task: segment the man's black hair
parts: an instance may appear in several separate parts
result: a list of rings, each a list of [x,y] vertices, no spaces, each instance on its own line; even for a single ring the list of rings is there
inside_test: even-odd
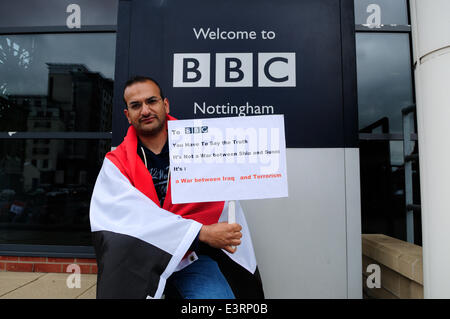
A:
[[[159,88],[160,92],[160,97],[164,100],[163,90],[162,89],[158,82],[154,79],[150,77],[146,76],[134,76],[128,80],[125,84],[124,86],[124,90],[125,92],[126,88],[136,83],[141,83],[149,81],[152,82]],[[127,108],[128,108],[125,98],[124,100],[125,104]]]

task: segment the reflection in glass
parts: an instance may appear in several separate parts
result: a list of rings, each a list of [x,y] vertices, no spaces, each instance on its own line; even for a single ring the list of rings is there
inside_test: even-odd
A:
[[[105,155],[110,149],[111,145],[110,140],[0,140],[0,244],[82,245],[91,245],[91,238],[89,222],[89,205],[93,187]]]
[[[377,5],[379,7],[380,11],[381,24],[386,25],[391,24],[406,25],[410,24],[408,22],[407,4],[406,0],[355,0],[355,24],[368,24],[368,18],[374,13],[373,5]]]
[[[375,140],[360,140],[360,147],[361,205],[362,232],[367,234],[374,233],[381,233],[402,240],[406,240],[406,209],[405,186],[405,170],[403,152],[403,141]],[[412,165],[412,190],[413,203],[420,204],[420,188],[419,163],[415,160]],[[414,212],[414,236],[415,244],[422,245],[421,222],[421,216],[420,212]],[[413,154],[418,154],[418,146],[416,141]]]
[[[413,104],[413,93],[409,39],[409,34],[377,33],[358,33],[356,37],[359,116],[359,123],[360,133],[373,134],[389,134],[396,133],[403,134],[403,124],[402,109]],[[381,233],[402,240],[406,239],[405,161],[403,149],[403,141],[394,141],[387,139],[381,140],[360,140],[361,215],[363,233]],[[419,164],[414,160],[413,165],[412,179],[413,183],[412,191],[414,203],[419,205],[420,199]],[[414,212],[415,244],[421,245],[420,212]],[[418,153],[418,146],[416,141],[413,155]]]
[[[100,34],[91,33],[89,34],[53,34],[5,36],[0,36],[0,131],[111,131],[111,123],[115,46],[115,34],[104,33]]]
[[[381,141],[360,141],[361,192],[362,228],[362,233],[380,233],[400,239],[405,240],[406,236],[405,204],[404,189],[404,170],[400,167],[396,165],[392,165],[391,146],[388,140]]]
[[[408,34],[372,33],[356,33],[357,62],[359,126],[362,130],[387,117],[388,125],[384,133],[402,133],[402,109],[407,107],[413,104],[411,62],[410,53],[409,38]]]

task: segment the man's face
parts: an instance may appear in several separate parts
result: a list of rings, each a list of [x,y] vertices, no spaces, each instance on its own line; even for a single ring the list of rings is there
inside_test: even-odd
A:
[[[155,135],[165,128],[166,119],[169,112],[169,104],[167,99],[161,100],[160,91],[157,85],[150,81],[135,83],[125,89],[124,96],[128,109],[123,110],[127,118],[129,123],[134,126],[138,135],[149,136]]]

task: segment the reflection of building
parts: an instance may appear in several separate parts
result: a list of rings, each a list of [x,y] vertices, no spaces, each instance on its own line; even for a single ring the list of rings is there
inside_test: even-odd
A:
[[[64,125],[61,121],[59,115],[59,109],[55,106],[49,105],[48,100],[46,95],[9,95],[9,99],[14,104],[16,108],[24,110],[21,114],[24,114],[24,125],[14,127],[14,131],[28,131],[37,132],[60,131],[64,131]],[[8,113],[14,113],[12,111]]]
[[[49,70],[48,95],[9,95],[9,99],[1,98],[0,103],[0,115],[12,123],[15,131],[42,132],[60,132],[75,131],[80,132],[111,131],[111,118],[113,82],[103,77],[100,73],[92,72],[82,64],[59,64],[47,63]],[[26,141],[25,153],[23,158],[23,189],[19,186],[17,190],[30,191],[41,184],[60,185],[66,184],[83,185],[87,183],[88,169],[95,169],[102,160],[109,147],[109,141],[102,141],[46,139],[33,139]]]
[[[0,189],[16,189],[20,187],[21,183],[22,165],[20,157],[15,155],[7,155],[2,157],[0,161]],[[4,148],[8,148],[8,146],[4,144]]]
[[[24,183],[23,187],[26,192],[40,183],[52,183],[52,172],[56,170],[56,165],[59,155],[62,151],[60,141],[52,140],[39,140],[27,140],[25,150],[24,173],[23,171]],[[32,132],[64,131],[64,124],[60,118],[60,112],[59,108],[49,105],[48,100],[46,95],[15,95],[10,97],[17,105],[21,105],[28,108],[27,125],[27,131]]]
[[[6,141],[1,141],[0,146],[0,153],[6,155],[0,158],[0,189],[6,190],[11,189],[20,189],[21,187],[22,163],[23,153],[23,141],[16,141],[16,143],[9,143]],[[15,103],[13,98],[0,96],[0,126],[6,130],[15,128],[14,131],[16,131],[18,127],[24,127],[26,120],[27,109]]]
[[[58,157],[61,152],[61,142],[56,140],[26,140],[23,176],[24,180],[23,185],[23,190],[27,191],[37,186],[41,183],[53,183],[52,175],[56,168]],[[16,105],[20,105],[28,110],[28,115],[26,119],[26,126],[25,131],[32,132],[64,131],[64,124],[60,118],[60,111],[58,107],[50,105],[46,95],[11,95],[10,98]]]
[[[48,99],[54,104],[60,106],[62,118],[67,127],[67,131],[110,131],[112,104],[112,98],[113,84],[112,80],[106,79],[99,73],[90,71],[83,64],[63,64],[47,63],[49,70]]]
[[[0,95],[0,126],[3,131],[26,131],[26,123],[28,112],[28,106],[21,103],[17,104],[14,98],[10,96],[6,97]]]
[[[92,72],[81,64],[61,64],[47,63],[49,70],[49,88],[48,97],[52,104],[60,105],[61,115],[68,131],[82,131],[86,132],[99,131],[111,131],[112,94],[113,90],[113,82],[103,77],[100,73]],[[84,140],[71,141],[67,140],[64,145],[64,150],[57,167],[60,172],[58,182],[74,184],[86,184],[87,170],[98,166],[99,161],[104,159],[102,155],[108,150],[109,144],[102,141],[91,142]],[[96,154],[91,157],[87,154]],[[60,175],[65,171],[65,176]],[[93,142],[96,146],[92,147]]]

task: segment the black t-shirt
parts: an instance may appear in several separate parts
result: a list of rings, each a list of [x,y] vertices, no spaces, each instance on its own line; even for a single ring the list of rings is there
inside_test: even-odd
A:
[[[147,168],[150,173],[152,177],[154,186],[160,202],[161,207],[163,206],[166,195],[168,182],[169,166],[170,165],[169,154],[168,142],[166,142],[159,155],[154,153],[148,149],[138,140],[137,152],[144,163],[146,158]],[[145,157],[144,159],[143,150],[145,153]]]

